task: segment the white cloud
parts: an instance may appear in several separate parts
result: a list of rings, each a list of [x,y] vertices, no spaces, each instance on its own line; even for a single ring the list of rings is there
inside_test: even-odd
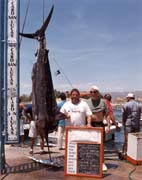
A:
[[[23,83],[23,81],[20,85],[20,94],[30,94],[32,90],[32,84],[30,83]]]

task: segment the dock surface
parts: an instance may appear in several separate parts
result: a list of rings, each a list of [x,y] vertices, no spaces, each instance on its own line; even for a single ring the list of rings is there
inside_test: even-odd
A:
[[[0,179],[3,180],[56,180],[89,180],[100,179],[98,178],[83,177],[75,176],[64,176],[64,167],[56,168],[58,167],[52,167],[48,165],[44,165],[40,163],[38,163],[29,158],[29,147],[23,148],[17,145],[13,146],[9,145],[5,145],[6,167],[6,171],[5,173],[0,175]],[[106,164],[108,168],[107,172],[103,172],[103,178],[101,179],[108,180],[142,180],[142,165],[138,165],[136,166],[126,161],[119,160],[116,155],[111,154],[113,155],[111,156],[107,154],[105,156],[105,164]],[[51,150],[52,158],[54,158],[62,164],[64,163],[64,150],[59,151],[57,147],[52,147],[50,148]],[[48,153],[41,155],[39,153],[39,146],[35,146],[34,151],[34,157],[45,160],[49,158]],[[45,151],[47,151],[47,147],[45,147]]]

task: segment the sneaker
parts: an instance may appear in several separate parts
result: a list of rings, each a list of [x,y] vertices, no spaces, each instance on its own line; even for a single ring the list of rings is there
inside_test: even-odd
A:
[[[107,167],[103,162],[103,170],[104,172],[107,171],[108,168]]]

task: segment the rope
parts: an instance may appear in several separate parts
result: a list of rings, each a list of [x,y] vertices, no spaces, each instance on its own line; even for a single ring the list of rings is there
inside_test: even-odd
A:
[[[134,169],[131,170],[128,174],[128,176],[129,180],[133,180],[132,176],[131,178],[132,172],[133,174],[136,170],[136,165],[133,165]],[[128,160],[123,160],[123,162],[128,163],[132,165],[132,164],[127,161]],[[114,159],[108,159],[110,160],[114,160]],[[118,159],[118,161],[122,161],[120,160]],[[116,161],[116,158],[115,160]]]
[[[133,180],[131,177],[132,173],[136,170],[136,165],[134,165],[134,169],[130,172],[128,178],[129,176],[129,180]]]
[[[22,33],[23,33],[26,21],[29,8],[30,2],[30,0],[28,0],[27,5],[26,12],[23,24],[22,29]],[[23,36],[21,36],[19,44],[19,47],[21,45],[22,37]]]

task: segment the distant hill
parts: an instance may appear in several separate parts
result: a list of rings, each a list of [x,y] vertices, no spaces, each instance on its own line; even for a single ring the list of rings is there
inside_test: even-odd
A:
[[[112,101],[114,101],[118,98],[122,98],[122,99],[126,97],[129,92],[125,91],[126,92],[106,92],[106,93],[110,93],[112,97]],[[142,91],[132,91],[134,92],[130,92],[134,94],[136,98],[142,98]],[[102,93],[104,96],[105,92]]]
[[[111,94],[112,98],[112,102],[116,101],[117,97],[118,98],[125,100],[126,97],[129,92],[130,94],[130,92],[126,91],[124,92],[103,92],[101,93],[103,96],[107,93]],[[142,91],[131,91],[132,94],[133,93],[135,95],[136,99],[139,99],[142,103]],[[82,98],[88,98],[90,96],[89,92],[85,91],[82,91],[80,95],[81,95]]]

